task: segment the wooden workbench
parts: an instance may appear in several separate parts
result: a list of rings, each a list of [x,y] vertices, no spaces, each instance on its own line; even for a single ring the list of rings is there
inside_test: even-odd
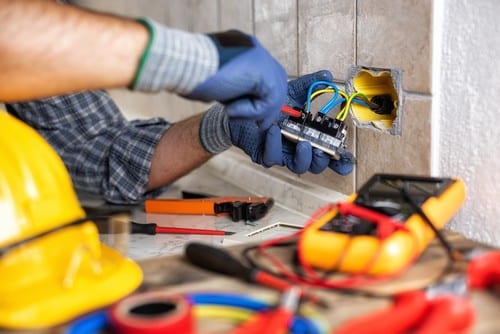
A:
[[[181,293],[224,292],[243,293],[262,298],[278,300],[279,296],[277,292],[264,287],[248,284],[232,278],[216,274],[193,266],[181,255],[174,255],[147,259],[139,261],[144,273],[144,281],[139,291],[166,290],[175,294]],[[445,251],[435,240],[422,255],[420,259],[402,276],[384,283],[371,287],[369,291],[381,293],[394,293],[398,291],[417,288],[424,286],[435,279],[442,271],[447,262],[447,257]],[[342,294],[335,291],[310,288],[310,291],[321,297],[329,306],[326,310],[313,307],[331,327],[335,328],[345,321],[365,313],[374,311],[390,305],[390,299],[372,298]],[[483,334],[491,334],[500,333],[500,293],[496,291],[472,291],[469,295],[477,311],[477,322],[472,333]],[[224,333],[224,329],[230,329],[231,324],[200,321],[198,325],[198,333]],[[447,238],[455,248],[468,248],[481,245],[465,239],[460,235],[454,233],[446,232]],[[18,333],[29,334],[64,333],[64,326],[56,328],[18,332],[4,331],[0,329],[0,333]],[[243,246],[239,245],[227,248],[232,254],[239,257]]]
[[[242,292],[258,296],[264,295],[278,297],[278,293],[266,288],[245,283],[229,277],[216,274],[194,267],[182,255],[162,258],[153,258],[139,262],[145,274],[145,278],[142,290],[148,290],[167,289],[173,292]],[[399,291],[420,288],[433,281],[443,270],[447,263],[447,257],[445,252],[438,242],[434,241],[422,255],[420,259],[401,277],[371,287],[369,291],[385,294],[389,294]],[[318,310],[333,328],[350,319],[366,312],[370,312],[389,305],[391,299],[370,298],[343,294],[330,290],[314,289],[309,289],[328,302],[329,308],[325,310]],[[477,323],[472,333],[488,334],[500,333],[500,294],[496,291],[473,291],[468,294],[477,310]],[[476,246],[483,247],[454,233],[446,232],[447,237],[455,248],[470,248]],[[241,255],[242,246],[228,248],[234,256]],[[205,325],[199,333],[214,332],[220,332],[217,330],[208,330]]]

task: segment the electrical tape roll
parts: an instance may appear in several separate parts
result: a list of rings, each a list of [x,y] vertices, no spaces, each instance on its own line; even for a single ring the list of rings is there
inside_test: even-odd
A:
[[[114,333],[123,334],[138,334],[183,333],[190,334],[194,333],[194,327],[195,323],[192,308],[190,301],[183,296],[179,295],[173,295],[166,291],[154,291],[150,292],[132,295],[120,301],[111,307],[109,314],[110,323]]]

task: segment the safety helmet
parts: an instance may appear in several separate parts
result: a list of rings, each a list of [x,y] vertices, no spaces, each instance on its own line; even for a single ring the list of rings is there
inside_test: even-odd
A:
[[[0,286],[0,327],[16,329],[46,327],[63,323],[85,313],[111,304],[135,290],[142,281],[142,272],[138,265],[111,248],[100,243],[98,231],[94,223],[85,218],[85,213],[81,207],[64,164],[56,153],[38,133],[22,122],[0,110]]]

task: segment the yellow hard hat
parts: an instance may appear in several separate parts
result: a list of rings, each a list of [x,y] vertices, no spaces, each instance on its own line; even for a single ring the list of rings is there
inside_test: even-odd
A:
[[[135,290],[142,281],[142,272],[138,265],[111,248],[100,243],[97,229],[94,223],[85,218],[85,213],[80,206],[67,171],[60,158],[38,133],[17,119],[0,110],[0,299],[0,327],[16,329],[46,327],[63,323],[85,313],[111,304]]]

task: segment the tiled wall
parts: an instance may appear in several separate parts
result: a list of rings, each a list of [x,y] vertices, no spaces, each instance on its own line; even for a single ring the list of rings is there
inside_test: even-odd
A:
[[[402,136],[375,133],[371,130],[350,127],[349,146],[360,162],[352,175],[342,177],[330,171],[317,175],[302,175],[303,179],[326,186],[349,195],[375,172],[390,172],[420,174],[430,174],[431,124],[431,34],[432,0],[426,0],[246,0],[200,0],[98,1],[79,0],[72,2],[130,16],[150,16],[170,26],[194,31],[203,32],[236,28],[256,35],[261,41],[284,66],[291,77],[322,69],[329,69],[340,82],[344,81],[351,65],[397,68],[403,70],[403,85],[405,92],[405,102],[403,111]],[[154,96],[117,91],[113,93],[119,104],[131,117],[160,115],[175,120],[206,109],[206,105],[186,101],[167,93]]]

